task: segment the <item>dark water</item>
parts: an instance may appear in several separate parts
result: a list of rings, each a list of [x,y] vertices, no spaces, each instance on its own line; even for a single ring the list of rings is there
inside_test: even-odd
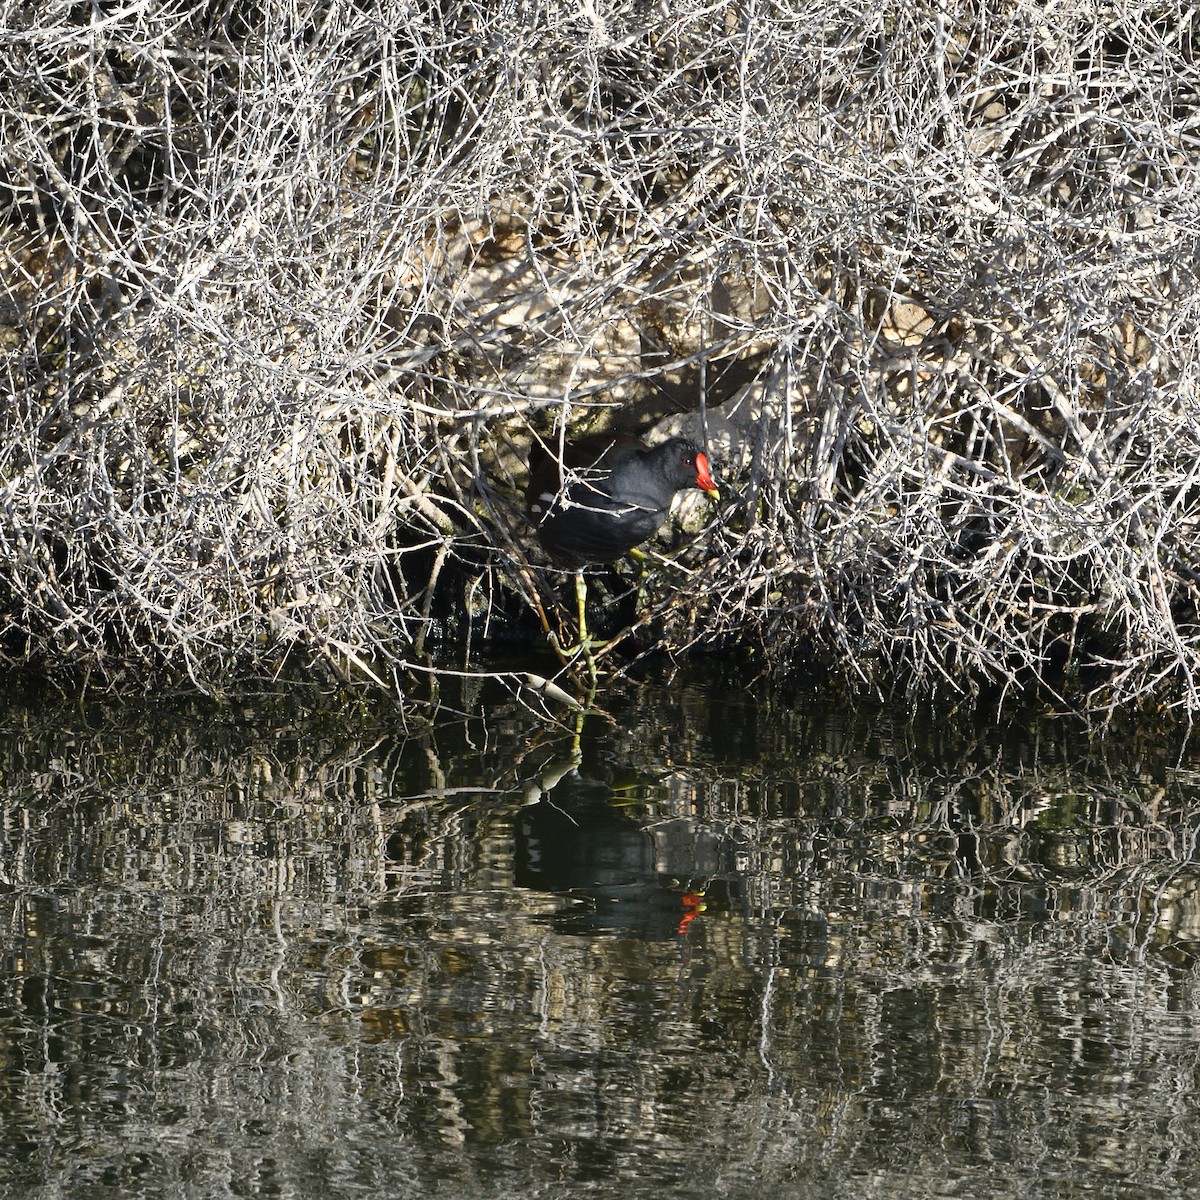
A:
[[[817,699],[756,694],[710,671],[671,684],[622,687],[581,733],[547,726],[500,688],[466,686],[431,733],[404,732],[245,701],[221,710],[11,708],[0,715],[0,919],[0,1195],[7,1197],[543,1197],[1178,1196],[1200,1186],[1199,755],[1180,733],[1096,740],[1066,721],[966,722],[886,710],[840,713]]]

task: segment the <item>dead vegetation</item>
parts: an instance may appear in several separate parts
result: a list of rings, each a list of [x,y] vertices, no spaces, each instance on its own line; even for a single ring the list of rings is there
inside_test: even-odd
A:
[[[707,432],[728,498],[642,591],[639,626],[622,648],[745,647],[776,671],[807,661],[875,686],[1024,688],[1040,682],[1107,706],[1137,700],[1199,708],[1196,547],[1200,430],[1196,395],[1200,113],[1193,10],[1174,4],[731,6],[410,4],[397,0],[134,2],[115,10],[69,2],[0,5],[0,227],[5,401],[0,408],[0,649],[9,664],[121,680],[187,678],[206,690],[233,676],[277,671],[293,655],[393,685],[452,643],[530,629],[562,581],[541,571],[518,502],[530,429],[690,424]]]

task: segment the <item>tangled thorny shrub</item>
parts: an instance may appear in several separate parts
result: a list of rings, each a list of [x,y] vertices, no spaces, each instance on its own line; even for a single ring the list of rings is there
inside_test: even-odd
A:
[[[275,670],[293,647],[357,675],[420,665],[440,634],[506,630],[552,602],[561,581],[542,571],[518,502],[527,440],[563,428],[704,425],[727,486],[720,517],[643,588],[642,646],[747,645],[778,670],[804,656],[860,679],[923,687],[1062,682],[1108,704],[1143,696],[1200,708],[1195,543],[1200,477],[1197,363],[1200,98],[1195,12],[1177,3],[739,5],[253,0],[98,5],[0,2],[0,221],[5,402],[0,420],[0,651],[52,671],[188,675],[205,687],[231,672]]]

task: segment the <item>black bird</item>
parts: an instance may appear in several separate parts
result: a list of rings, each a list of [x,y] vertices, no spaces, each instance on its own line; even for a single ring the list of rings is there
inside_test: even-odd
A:
[[[677,436],[651,448],[630,435],[605,434],[565,444],[562,462],[536,437],[530,451],[530,478],[526,493],[526,508],[544,548],[556,564],[575,573],[579,614],[580,650],[589,647],[585,615],[586,590],[581,569],[588,564],[613,562],[652,536],[664,523],[676,492],[695,486],[715,499],[720,497],[705,452],[692,441]]]

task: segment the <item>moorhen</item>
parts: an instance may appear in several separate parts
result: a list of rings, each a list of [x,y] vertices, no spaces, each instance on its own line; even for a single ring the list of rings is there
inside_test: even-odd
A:
[[[586,589],[581,569],[588,564],[613,562],[652,536],[665,521],[676,492],[694,486],[716,499],[719,495],[706,454],[694,442],[677,436],[651,448],[630,435],[604,434],[565,444],[562,463],[535,437],[530,451],[530,478],[526,493],[526,507],[541,543],[556,564],[575,573],[579,615],[579,643],[574,653],[589,647],[585,613]]]

